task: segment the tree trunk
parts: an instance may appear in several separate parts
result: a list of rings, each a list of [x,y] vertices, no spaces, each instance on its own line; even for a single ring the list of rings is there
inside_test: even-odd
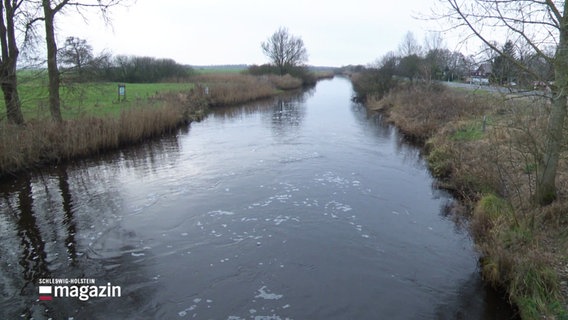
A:
[[[549,116],[547,132],[546,133],[546,144],[542,162],[540,165],[541,169],[538,177],[536,191],[536,202],[541,205],[545,205],[550,203],[556,199],[556,175],[561,149],[563,142],[563,129],[566,116],[566,107],[567,101],[566,94],[562,93],[562,88],[560,94],[554,99],[551,112]]]
[[[14,21],[16,13],[10,2],[6,2],[4,7],[4,3],[0,3],[0,40],[2,56],[0,64],[0,86],[2,90],[7,113],[8,122],[20,125],[24,124],[24,120],[17,88],[17,60],[19,53],[16,40]]]
[[[566,16],[568,9],[568,2],[565,3],[563,20],[560,25],[560,30],[559,41],[554,61],[555,83],[553,93],[553,101],[546,131],[546,143],[542,161],[539,166],[540,170],[537,180],[536,192],[535,199],[538,204],[543,205],[549,204],[556,199],[557,194],[556,183],[557,169],[560,157],[561,149],[564,141],[563,132],[565,120],[567,113],[568,67],[568,17]]]
[[[51,9],[51,5],[49,0],[43,0],[43,6],[45,17],[46,40],[47,50],[48,83],[49,99],[49,105],[51,116],[53,121],[61,122],[62,118],[60,108],[60,97],[59,93],[60,81],[57,63],[57,47],[55,38],[54,23],[54,19],[55,11]]]
[[[7,112],[7,118],[9,122],[15,124],[20,125],[24,124],[24,120],[23,115],[21,109],[21,104],[17,88],[17,78],[14,69],[13,73],[8,70],[3,73],[2,78],[2,83],[1,87]]]

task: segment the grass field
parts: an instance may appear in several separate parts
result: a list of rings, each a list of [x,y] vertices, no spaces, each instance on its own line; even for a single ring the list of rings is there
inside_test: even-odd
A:
[[[119,116],[122,111],[137,107],[153,106],[162,98],[170,93],[186,95],[198,83],[207,86],[211,89],[210,103],[214,105],[219,104],[230,104],[238,102],[243,102],[274,95],[280,90],[289,90],[301,87],[301,81],[290,77],[271,76],[267,81],[253,76],[240,74],[246,67],[241,65],[230,65],[226,66],[209,66],[195,67],[196,75],[189,78],[185,82],[125,83],[125,96],[119,96],[119,82],[111,82],[66,83],[64,74],[60,91],[61,103],[61,112],[64,119],[73,119],[84,116]],[[48,99],[48,79],[44,70],[23,70],[18,72],[18,89],[25,120],[50,118]],[[4,101],[0,98],[0,110],[5,110]],[[6,116],[3,111],[0,115],[0,122],[5,120]]]
[[[69,85],[61,87],[62,113],[64,119],[68,119],[83,115],[98,116],[109,115],[119,115],[122,110],[131,107],[152,104],[152,98],[161,93],[172,92],[181,92],[188,91],[194,87],[194,83],[174,83],[126,84],[125,96],[119,101],[118,88],[119,83],[106,83],[94,82]],[[22,104],[22,109],[25,119],[32,119],[49,117],[48,98],[48,87],[46,78],[25,74],[19,81],[19,93]],[[0,108],[4,110],[4,102],[0,100]]]

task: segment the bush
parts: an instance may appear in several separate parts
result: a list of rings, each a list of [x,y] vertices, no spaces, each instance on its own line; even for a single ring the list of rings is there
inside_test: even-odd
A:
[[[158,59],[150,57],[122,56],[116,56],[103,70],[103,72],[98,72],[102,75],[102,80],[114,82],[141,83],[153,83],[168,80],[174,80],[179,81],[187,78],[194,73],[191,67],[178,64],[173,59]]]
[[[364,102],[371,98],[376,99],[380,99],[397,86],[398,81],[393,76],[393,74],[383,67],[378,69],[367,69],[361,72],[354,74],[352,79],[353,83],[353,87],[356,94],[355,100],[362,102]]]
[[[253,65],[249,66],[245,73],[252,75],[258,76],[261,75],[267,75],[271,74],[275,75],[279,75],[279,70],[276,66],[268,64],[265,64],[261,65]]]
[[[245,73],[258,76],[263,75],[269,75],[284,76],[289,75],[294,78],[300,79],[303,86],[308,86],[313,85],[317,82],[317,78],[313,73],[309,71],[307,67],[303,66],[289,66],[285,68],[284,74],[281,74],[281,70],[277,67],[273,65],[267,64],[261,65],[253,65],[249,67]]]

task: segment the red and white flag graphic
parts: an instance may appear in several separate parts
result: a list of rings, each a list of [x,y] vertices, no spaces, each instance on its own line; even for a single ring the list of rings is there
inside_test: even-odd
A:
[[[40,297],[39,295],[39,300],[44,301],[51,301],[53,297],[52,296],[52,287],[50,286],[39,286],[39,291]]]

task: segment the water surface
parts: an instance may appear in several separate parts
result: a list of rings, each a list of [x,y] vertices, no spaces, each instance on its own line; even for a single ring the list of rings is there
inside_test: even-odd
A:
[[[396,130],[351,101],[351,84],[343,78],[320,82],[315,89],[302,94],[218,111],[179,133],[94,159],[23,175],[0,185],[0,287],[2,292],[0,318],[107,319],[256,319],[507,319],[512,315],[506,304],[482,284],[471,239],[442,213],[452,200],[449,195],[432,187],[433,181],[417,149],[404,143]],[[120,298],[94,298],[84,302],[73,298],[55,298],[51,301],[38,301],[38,280],[45,278],[90,278],[102,285],[119,285],[123,291]]]

